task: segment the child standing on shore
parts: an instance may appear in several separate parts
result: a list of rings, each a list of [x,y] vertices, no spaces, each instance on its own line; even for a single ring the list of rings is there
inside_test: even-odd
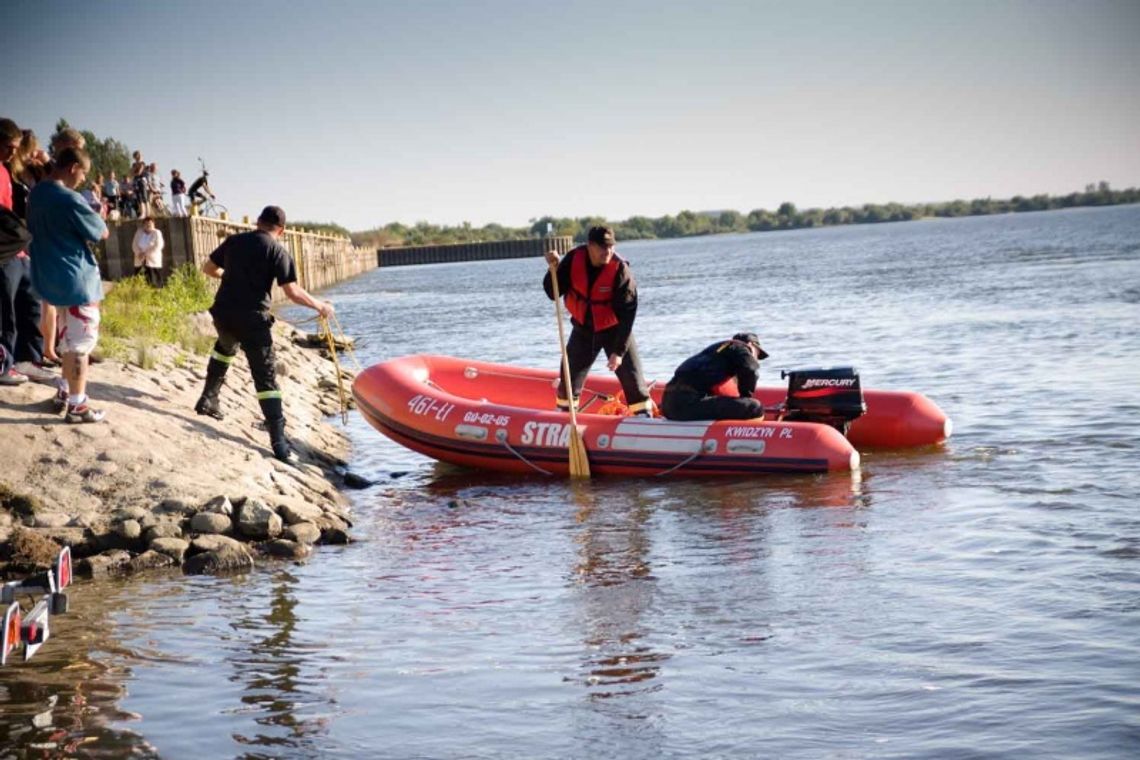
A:
[[[57,155],[53,172],[32,190],[29,200],[28,226],[33,238],[31,245],[32,285],[47,303],[58,310],[58,349],[63,359],[63,374],[55,402],[68,423],[94,423],[104,419],[105,413],[90,406],[86,392],[88,357],[97,344],[100,320],[100,303],[103,297],[99,268],[87,244],[107,238],[109,233],[105,224],[76,191],[84,182],[90,167],[90,158],[84,149],[66,148]]]

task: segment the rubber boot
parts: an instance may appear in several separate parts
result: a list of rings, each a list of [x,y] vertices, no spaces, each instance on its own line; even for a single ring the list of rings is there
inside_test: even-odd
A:
[[[259,403],[265,417],[265,425],[270,437],[270,444],[275,458],[283,462],[291,464],[296,463],[297,458],[285,433],[285,421],[281,399],[261,399]]]
[[[225,375],[228,368],[227,364],[211,357],[208,363],[204,390],[194,408],[197,414],[211,417],[218,420],[224,420],[224,414],[221,410],[218,397],[225,380]]]

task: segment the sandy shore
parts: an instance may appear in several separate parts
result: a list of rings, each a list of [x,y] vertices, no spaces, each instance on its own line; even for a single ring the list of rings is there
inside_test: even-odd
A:
[[[233,363],[221,398],[226,420],[218,421],[195,414],[192,407],[200,393],[207,359],[167,345],[152,350],[153,369],[111,360],[91,366],[89,392],[94,405],[107,411],[107,420],[98,424],[70,425],[52,411],[53,388],[32,383],[0,390],[0,573],[18,577],[62,545],[71,546],[80,574],[101,575],[184,563],[188,572],[211,572],[248,566],[259,552],[295,558],[305,556],[314,542],[346,542],[350,521],[339,490],[349,445],[334,414],[339,408],[334,366],[320,350],[295,346],[291,327],[276,331],[278,374],[285,401],[288,433],[301,457],[297,467],[273,459],[243,355]]]

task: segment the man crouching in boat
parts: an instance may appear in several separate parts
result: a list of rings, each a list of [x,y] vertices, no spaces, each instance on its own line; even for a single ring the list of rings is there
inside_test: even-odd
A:
[[[761,347],[758,337],[752,333],[738,333],[729,340],[713,344],[683,362],[665,388],[661,405],[662,414],[669,419],[683,421],[696,420],[749,419],[764,416],[763,404],[752,397],[758,378],[759,362],[769,356]],[[735,377],[739,398],[714,395],[714,388]]]
[[[631,413],[641,416],[652,416],[653,403],[649,396],[632,332],[637,309],[636,285],[629,264],[614,252],[614,232],[608,227],[597,226],[590,229],[587,244],[573,249],[561,258],[553,249],[545,254],[549,269],[544,279],[545,293],[553,300],[551,272],[556,270],[559,291],[571,316],[572,330],[567,343],[567,355],[572,385],[572,396],[568,395],[560,378],[556,402],[559,409],[569,412],[572,397],[575,409],[590,369],[600,350],[605,350],[608,368],[618,377]]]

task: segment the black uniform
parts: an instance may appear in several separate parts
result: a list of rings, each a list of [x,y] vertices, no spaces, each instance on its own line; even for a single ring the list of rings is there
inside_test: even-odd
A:
[[[600,350],[622,357],[622,361],[615,373],[622,387],[629,409],[635,413],[647,409],[650,397],[643,375],[632,327],[636,316],[638,301],[636,284],[629,263],[619,257],[619,267],[614,279],[612,308],[619,324],[600,332],[594,332],[592,310],[586,309],[586,320],[584,324],[571,316],[572,329],[567,342],[567,355],[575,405],[591,368]],[[589,259],[586,247],[582,246],[572,251],[562,258],[557,269],[559,293],[565,296],[571,289],[571,267],[574,256],[585,256],[589,293],[604,267],[595,267]],[[569,408],[569,399],[560,374],[557,403],[560,408]],[[553,300],[551,276],[548,270],[542,282],[547,296]]]
[[[188,190],[188,196],[193,203],[201,203],[205,201],[210,194],[207,177],[204,175],[197,178],[190,186]]]
[[[247,358],[257,394],[275,452],[280,444],[285,446],[283,405],[275,374],[275,358],[271,328],[275,320],[270,313],[272,284],[276,281],[281,286],[298,281],[295,266],[290,253],[267,232],[257,230],[228,237],[210,256],[210,260],[223,270],[221,284],[210,310],[218,335],[208,366],[205,390],[196,408],[200,413],[221,418],[216,399],[239,345]]]
[[[666,386],[661,405],[662,412],[668,419],[683,420],[750,419],[764,415],[762,403],[750,397],[756,386],[759,363],[746,342],[736,340],[727,340],[709,346],[699,353],[685,360],[677,369],[673,378]],[[740,398],[711,395],[713,389],[732,377],[736,378]]]

